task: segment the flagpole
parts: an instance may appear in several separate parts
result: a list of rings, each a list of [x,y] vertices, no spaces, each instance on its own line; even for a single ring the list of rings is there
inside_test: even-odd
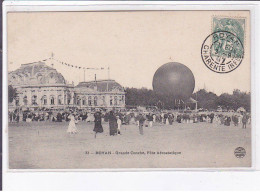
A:
[[[110,78],[110,67],[108,67],[108,81]]]
[[[108,66],[108,80],[110,79],[110,68]],[[107,80],[107,93],[108,91],[108,82]]]
[[[51,56],[51,66],[53,67],[54,66],[53,61],[54,57],[54,53],[52,51]]]
[[[85,72],[86,70],[84,68],[84,83],[85,81]]]

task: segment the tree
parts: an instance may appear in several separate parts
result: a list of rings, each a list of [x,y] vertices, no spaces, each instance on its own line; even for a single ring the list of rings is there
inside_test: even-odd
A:
[[[144,88],[139,89],[133,88],[126,88],[126,105],[139,106],[154,106],[158,103],[159,99],[157,95],[155,94],[153,90],[151,90]]]
[[[193,98],[198,101],[198,107],[200,108],[209,109],[207,110],[216,109],[217,106],[216,101],[218,97],[217,95],[211,92],[208,92],[204,89],[202,89],[198,91],[192,95],[192,99]]]
[[[8,85],[8,102],[11,103],[12,103],[15,98],[16,98],[17,94],[17,90],[15,88],[14,89],[12,85]]]
[[[243,107],[248,111],[250,111],[251,102],[250,97],[250,93],[243,92],[239,91],[241,90],[235,89],[232,94],[224,93],[219,96],[211,92],[207,92],[206,90],[202,89],[192,95],[192,97],[198,101],[198,107],[200,108],[211,109],[215,110],[219,106],[228,110],[232,109],[236,111],[239,107]]]
[[[235,96],[225,93],[223,94],[222,94],[218,97],[217,101],[217,105],[227,109],[228,110],[232,109],[236,109],[236,106],[237,102],[234,97]]]
[[[236,110],[240,107],[244,107],[248,111],[250,111],[250,105],[251,107],[250,98],[250,93],[242,92],[236,88],[232,94],[224,93],[219,96],[212,92],[208,92],[202,89],[192,94],[192,98],[198,101],[198,108],[202,108],[210,110],[216,110],[219,105],[223,108]],[[175,100],[170,96],[161,95],[157,94],[152,90],[144,88],[139,89],[135,88],[126,88],[126,105],[135,106],[156,106],[159,108],[167,109],[171,109],[184,108],[182,104],[176,106]]]

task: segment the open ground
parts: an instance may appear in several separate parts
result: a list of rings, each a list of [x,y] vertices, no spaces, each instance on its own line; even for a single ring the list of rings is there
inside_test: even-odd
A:
[[[123,125],[121,131],[123,135],[109,136],[109,132],[108,123],[103,123],[104,133],[100,134],[95,139],[93,129],[95,123],[78,122],[77,127],[80,133],[72,135],[66,133],[68,122],[57,123],[51,122],[32,122],[30,123],[23,122],[19,123],[10,123],[8,131],[9,141],[9,169],[85,169],[120,168],[185,168],[230,167],[251,167],[251,135],[250,124],[245,130],[240,126],[226,126],[217,124],[203,123],[174,123],[170,125],[155,124],[152,128],[144,127],[144,135],[140,135],[136,125]],[[243,147],[246,151],[246,155],[242,158],[237,158],[234,154],[234,150],[238,147]]]

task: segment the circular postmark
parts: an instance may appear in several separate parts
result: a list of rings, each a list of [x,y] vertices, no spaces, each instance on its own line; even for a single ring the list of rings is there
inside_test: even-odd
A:
[[[242,42],[241,42],[237,36],[230,32],[226,31],[220,31],[212,33],[208,36],[207,37],[204,41],[201,48],[201,56],[204,63],[209,69],[217,73],[228,73],[236,69],[241,63],[243,59],[244,55],[244,50]]]
[[[246,154],[246,150],[242,147],[237,147],[234,152],[234,155],[238,158],[243,158]]]

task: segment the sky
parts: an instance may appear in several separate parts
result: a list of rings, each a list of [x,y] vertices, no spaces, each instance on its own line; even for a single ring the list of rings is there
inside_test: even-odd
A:
[[[183,64],[190,68],[194,75],[195,79],[195,91],[204,88],[219,95],[224,92],[231,93],[235,89],[239,89],[242,91],[250,91],[250,20],[248,11],[133,11],[127,12],[35,12],[8,13],[8,72],[18,68],[23,64],[42,60],[48,58],[54,53],[54,58],[76,66],[104,68],[110,67],[110,77],[107,70],[98,71],[92,70],[86,70],[86,81],[94,80],[95,73],[98,79],[105,79],[109,78],[114,79],[124,87],[147,88],[152,90],[152,82],[153,76],[157,69],[164,64],[170,62],[178,62]],[[235,70],[229,73],[223,74],[216,73],[208,69],[203,62],[201,58],[201,47],[203,42],[208,35],[212,33],[212,21],[213,17],[223,17],[246,18],[245,41],[244,45],[245,51],[244,59],[239,67]],[[84,71],[81,69],[77,69],[65,66],[55,62],[53,67],[65,77],[65,79],[76,84],[81,81],[84,81]]]

